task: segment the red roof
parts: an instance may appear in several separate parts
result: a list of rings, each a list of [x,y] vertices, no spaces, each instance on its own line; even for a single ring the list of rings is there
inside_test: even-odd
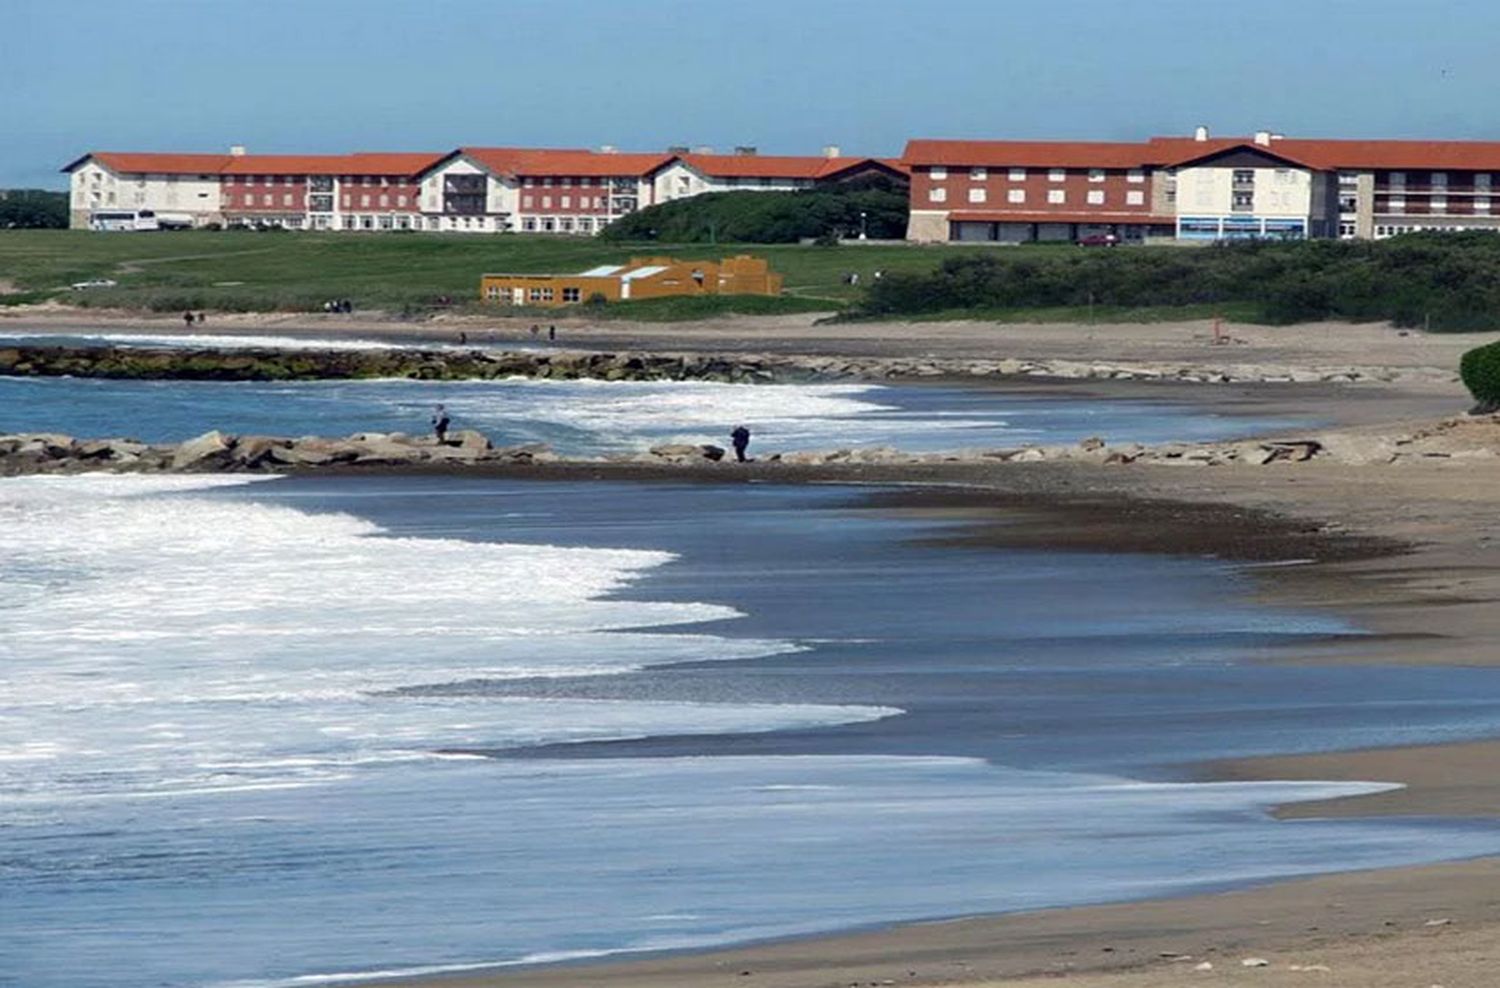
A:
[[[414,176],[441,157],[432,153],[380,153],[364,152],[342,155],[250,155],[92,152],[68,164],[63,170],[70,171],[89,158],[94,158],[117,173],[132,173],[234,175],[344,174],[359,175],[391,175]]]
[[[1068,211],[1049,212],[1043,211],[994,211],[965,210],[949,212],[948,217],[949,221],[974,222],[1065,223],[1103,225],[1123,223],[1144,223],[1166,225],[1175,225],[1177,218],[1170,216],[1160,216],[1142,212]]]
[[[1237,146],[1248,146],[1323,170],[1351,169],[1387,170],[1482,170],[1500,171],[1500,142],[1472,141],[1371,140],[1278,138],[1265,145],[1257,144],[1249,137],[1212,138],[1203,142],[1188,138],[1157,138],[1150,140],[1153,164],[1166,164],[1193,159]]]
[[[636,177],[643,176],[668,161],[671,156],[661,153],[611,153],[580,149],[465,148],[459,152],[477,161],[495,173],[519,176],[581,176]]]
[[[1151,157],[1146,143],[1103,142],[978,141],[914,139],[908,142],[902,160],[909,166],[973,167],[1102,168],[1128,169],[1142,167]]]
[[[70,171],[92,158],[114,171],[123,173],[202,174],[218,174],[230,156],[226,154],[197,154],[134,152],[92,152],[82,156],[65,166],[61,171]]]

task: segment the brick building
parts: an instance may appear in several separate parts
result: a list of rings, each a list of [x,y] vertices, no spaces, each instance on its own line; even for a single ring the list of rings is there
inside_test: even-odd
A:
[[[446,153],[358,153],[342,155],[252,155],[237,147],[223,155],[92,152],[68,164],[73,228],[140,229],[173,226],[238,225],[303,230],[354,231],[511,232],[593,235],[623,216],[658,202],[711,191],[799,189],[878,173],[904,180],[904,170],[892,161],[841,156],[759,156],[747,148],[736,154],[621,153],[611,150],[466,147]]]
[[[920,241],[985,241],[1074,240],[1093,234],[1114,234],[1123,241],[1151,239],[1202,240],[1291,237],[1381,238],[1417,230],[1500,230],[1500,142],[1293,139],[1266,130],[1247,137],[1212,138],[1204,127],[1189,137],[1157,137],[1141,142],[910,141],[903,159],[912,172],[909,239]]]

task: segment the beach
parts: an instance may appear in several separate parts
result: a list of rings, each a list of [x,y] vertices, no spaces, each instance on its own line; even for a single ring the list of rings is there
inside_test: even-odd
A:
[[[1440,456],[1393,463],[1312,462],[1214,467],[1085,464],[755,465],[735,481],[900,484],[911,492],[876,496],[862,511],[956,523],[931,537],[939,544],[1126,552],[1278,564],[1249,569],[1255,601],[1327,612],[1360,628],[1363,634],[1263,649],[1259,663],[1359,667],[1492,666],[1500,662],[1500,572],[1494,557],[1500,534],[1500,458]],[[1457,986],[1494,984],[1500,938],[1500,863],[1484,859],[1419,868],[1346,873],[1183,898],[917,924],[692,954],[435,977],[404,984],[687,986],[722,984],[785,986],[876,984],[1131,986],[1214,983]],[[1352,363],[1437,372],[1419,379],[1356,386],[1063,382],[1027,383],[1080,396],[1158,396],[1166,391],[1201,408],[1275,409],[1354,436],[1379,436],[1461,413],[1468,400],[1459,384],[1442,376],[1474,337],[1431,336],[1368,325],[1279,328],[1230,326],[1235,361],[1270,365]],[[1224,359],[1203,325],[981,327],[966,323],[816,327],[805,320],[778,319],[680,327],[563,327],[571,345],[873,355],[1076,357],[1192,362]],[[1495,817],[1500,811],[1500,773],[1490,771],[1500,743],[1468,742],[1224,760],[1199,766],[1202,780],[1399,781],[1405,789],[1324,802],[1290,803],[1277,812],[1284,818],[1403,816]],[[685,478],[681,468],[560,464],[526,474],[533,481],[604,479],[633,483]],[[348,332],[346,328],[288,319],[275,331]],[[477,329],[425,325],[418,332],[441,337]],[[371,323],[359,333],[408,332]],[[69,332],[76,325],[59,315],[51,328]],[[685,479],[723,481],[696,468]]]

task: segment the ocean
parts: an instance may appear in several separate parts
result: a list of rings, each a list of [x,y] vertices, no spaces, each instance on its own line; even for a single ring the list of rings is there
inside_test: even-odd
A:
[[[17,988],[306,985],[375,976],[693,947],[894,922],[1208,890],[1284,876],[1500,853],[1500,828],[1484,822],[1414,819],[1274,821],[1272,804],[1382,790],[1386,783],[1192,783],[1194,763],[1217,757],[1480,737],[1500,731],[1495,672],[1479,669],[1265,665],[1265,650],[1358,631],[1325,614],[1250,603],[1247,571],[1219,560],[933,546],[947,524],[871,511],[858,488],[823,486],[564,483],[454,476],[89,476],[0,478],[0,908],[0,985]],[[954,442],[1019,429],[1060,436],[1087,418],[1174,433],[1201,421],[1191,409],[917,388],[344,383],[299,386],[0,380],[0,427],[175,438],[215,425],[236,431],[366,431],[420,416],[438,395],[473,425],[561,437],[593,452],[656,441],[689,420],[704,430],[744,414],[770,443]]]
[[[1246,652],[1350,630],[1331,618],[1246,604],[1244,572],[1221,561],[928,547],[934,525],[861,509],[857,490],[829,487],[567,484],[464,478],[79,477],[0,480],[0,587],[8,603],[0,691],[0,983],[28,988],[118,985],[269,985],[688,947],[916,919],[1164,894],[1332,870],[1500,852],[1500,829],[1467,821],[1272,821],[1272,803],[1382,789],[1381,783],[1185,783],[1184,765],[1213,756],[1474,736],[1500,727],[1493,674],[1485,670],[1294,668],[1243,661]]]

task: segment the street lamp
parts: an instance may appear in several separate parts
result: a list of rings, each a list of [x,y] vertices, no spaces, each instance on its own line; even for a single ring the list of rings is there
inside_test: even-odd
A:
[[[862,242],[867,239],[866,224],[867,214],[865,211],[861,211],[859,215],[860,219],[860,231],[859,238]]]

